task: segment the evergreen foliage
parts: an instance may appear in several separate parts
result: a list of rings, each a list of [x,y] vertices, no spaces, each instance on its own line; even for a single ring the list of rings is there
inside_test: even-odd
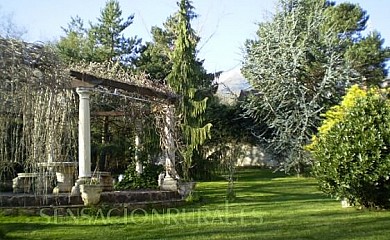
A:
[[[299,172],[304,165],[312,163],[302,147],[310,141],[311,136],[316,132],[321,120],[320,114],[339,102],[340,97],[344,95],[345,88],[353,83],[376,84],[386,73],[384,63],[388,58],[388,49],[383,47],[379,34],[366,37],[361,36],[368,18],[365,12],[358,5],[348,4],[337,5],[325,0],[318,1],[302,0],[280,0],[276,13],[266,22],[260,23],[257,33],[258,39],[247,41],[246,45],[244,62],[242,70],[255,92],[244,106],[246,116],[253,118],[257,125],[267,125],[266,130],[258,133],[259,139],[267,143],[274,154],[280,156],[286,170],[293,168]],[[343,20],[348,15],[348,21]]]
[[[251,117],[260,125],[265,123],[267,127],[265,131],[259,133],[259,139],[266,142],[275,155],[279,155],[284,161],[286,170],[307,163],[308,160],[302,146],[307,143],[319,124],[319,113],[322,109],[335,104],[342,93],[345,85],[350,81],[348,69],[344,63],[338,47],[340,44],[332,32],[322,33],[321,26],[326,18],[324,12],[325,1],[307,1],[303,0],[293,1],[282,1],[278,11],[270,21],[259,25],[258,35],[259,40],[246,42],[246,55],[242,71],[252,86],[256,93],[252,95],[244,106],[246,110],[246,115]]]
[[[140,174],[135,171],[135,163],[129,165],[124,174],[124,179],[116,184],[115,187],[116,190],[142,189],[158,189],[158,184],[157,180],[159,175],[164,169],[163,165],[158,165],[151,163],[146,164],[144,168],[142,173]]]
[[[145,43],[147,44],[142,48],[140,56],[135,63],[138,71],[146,73],[151,80],[166,84],[167,84],[167,77],[171,71],[173,66],[173,62],[172,53],[175,48],[174,46],[179,34],[177,28],[180,16],[180,12],[178,12],[168,17],[162,28],[155,26],[151,28],[152,40],[153,41]],[[210,83],[214,76],[207,73],[203,67],[203,61],[196,58],[195,60],[198,65],[198,70],[204,75],[202,78],[209,81],[202,81],[202,85],[199,85],[198,88],[210,89]],[[191,36],[191,39],[194,43],[195,49],[200,39],[193,28],[186,29]],[[198,16],[193,11],[193,6],[189,18],[189,22]]]
[[[357,42],[347,47],[345,54],[346,59],[353,69],[357,71],[363,78],[362,84],[369,86],[378,86],[386,78],[388,71],[386,67],[386,62],[390,57],[390,48],[388,47],[383,48],[384,40],[378,32],[374,31],[367,36],[362,38]]]
[[[384,40],[383,40],[378,32],[370,32],[367,36],[363,36],[363,32],[366,28],[369,17],[366,11],[362,9],[359,5],[350,3],[343,3],[336,5],[333,3],[329,3],[325,11],[326,17],[323,27],[324,30],[330,30],[337,33],[336,37],[344,39],[343,45],[340,46],[340,51],[345,53],[344,58],[351,66],[357,74],[363,78],[362,83],[368,86],[373,85],[378,85],[387,75],[387,69],[385,65],[386,60],[390,57],[390,47],[383,47]]]
[[[96,24],[90,23],[89,27],[84,26],[83,20],[77,16],[72,18],[67,28],[63,28],[66,36],[61,38],[57,45],[60,54],[65,61],[73,63],[82,61],[93,62],[118,61],[125,65],[130,65],[134,62],[138,55],[140,48],[141,39],[137,38],[136,36],[131,38],[125,37],[123,33],[133,22],[134,16],[130,15],[125,21],[122,17],[122,11],[120,8],[119,2],[115,0],[109,0],[101,11],[101,13]]]
[[[141,50],[140,56],[135,63],[138,71],[144,72],[148,75],[151,80],[166,84],[166,78],[169,74],[172,68],[172,60],[170,54],[172,52],[176,38],[175,28],[178,22],[178,14],[171,16],[163,23],[163,28],[155,26],[151,29],[152,38],[152,42],[147,42],[145,46]]]
[[[181,136],[179,144],[179,150],[182,158],[183,176],[184,180],[189,180],[189,170],[192,166],[193,154],[198,147],[203,144],[206,139],[210,137],[211,123],[204,124],[204,113],[206,109],[208,98],[203,96],[198,90],[204,83],[204,69],[198,63],[196,59],[196,47],[198,39],[191,27],[191,19],[196,16],[190,1],[186,0],[181,0],[179,4],[178,23],[176,28],[177,34],[177,38],[174,43],[174,49],[171,56],[172,62],[172,69],[167,78],[169,86],[178,94],[182,96],[182,98],[176,109]]]
[[[101,15],[98,19],[98,23],[91,26],[91,31],[95,38],[95,44],[98,48],[101,54],[100,58],[103,62],[105,60],[118,61],[122,63],[128,64],[132,63],[137,56],[141,40],[136,37],[127,38],[123,35],[123,31],[129,27],[133,23],[134,15],[130,15],[124,22],[122,16],[122,10],[120,9],[119,2],[115,0],[109,0],[106,4],[105,8],[101,11]]]
[[[70,63],[83,61],[84,60],[88,62],[94,61],[93,50],[94,49],[92,35],[89,34],[87,29],[84,26],[84,22],[80,17],[76,16],[71,18],[71,22],[68,24],[68,28],[62,28],[67,36],[60,39],[57,45],[61,58]]]
[[[339,198],[346,198],[351,204],[371,207],[390,208],[390,159],[389,155],[390,135],[389,127],[390,123],[390,102],[387,97],[387,92],[374,89],[366,91],[354,86],[348,92],[341,104],[334,107],[326,112],[324,121],[312,143],[306,147],[314,156],[313,172],[319,182],[320,188],[326,193]]]

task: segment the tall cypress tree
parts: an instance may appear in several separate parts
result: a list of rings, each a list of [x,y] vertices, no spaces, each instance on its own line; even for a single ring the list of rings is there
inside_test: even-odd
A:
[[[208,98],[203,96],[197,89],[204,84],[204,74],[202,66],[197,63],[196,56],[196,45],[199,40],[191,26],[191,21],[196,15],[193,11],[194,8],[189,0],[181,0],[179,4],[177,31],[177,36],[171,58],[173,63],[172,70],[168,76],[168,85],[178,94],[182,96],[182,98],[176,109],[176,112],[178,117],[181,135],[181,140],[179,149],[182,159],[183,176],[184,180],[190,180],[189,171],[192,165],[193,153],[210,136],[211,123],[204,124],[203,115],[205,111]]]

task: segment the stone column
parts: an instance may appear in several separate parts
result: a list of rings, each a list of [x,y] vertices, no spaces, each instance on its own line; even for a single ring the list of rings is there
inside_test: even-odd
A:
[[[79,174],[78,179],[73,187],[72,186],[71,195],[80,195],[80,185],[85,183],[89,179],[91,178],[91,150],[90,143],[91,145],[90,134],[90,98],[91,88],[80,87],[75,90],[79,96],[79,117],[78,128],[79,158],[78,167],[79,165]]]
[[[143,173],[143,167],[142,162],[139,161],[140,144],[140,138],[138,134],[140,133],[137,130],[135,137],[135,155],[136,169],[135,169],[136,171],[139,175]]]
[[[78,127],[79,133],[78,137],[79,149],[79,179],[86,178],[91,178],[91,151],[90,142],[91,144],[90,135],[90,96],[91,88],[77,88],[76,91],[79,96],[79,120]]]
[[[165,176],[162,183],[161,188],[163,190],[178,191],[177,184],[177,174],[175,168],[175,146],[173,134],[174,128],[174,106],[168,104],[165,108],[166,111],[165,122],[163,137],[164,148],[165,152]]]

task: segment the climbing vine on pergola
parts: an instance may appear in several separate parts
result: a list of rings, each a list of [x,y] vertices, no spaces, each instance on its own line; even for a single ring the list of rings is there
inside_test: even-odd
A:
[[[23,168],[26,172],[36,171],[37,163],[47,161],[49,157],[53,161],[77,161],[77,109],[78,99],[75,91],[75,87],[88,87],[93,88],[96,96],[107,95],[114,97],[119,96],[121,103],[116,111],[121,111],[125,115],[131,112],[130,109],[142,108],[143,104],[151,104],[152,113],[156,116],[158,132],[164,132],[164,106],[173,105],[178,98],[165,86],[158,85],[149,81],[142,75],[135,76],[125,69],[118,63],[87,63],[69,66],[62,63],[51,47],[38,44],[32,44],[14,40],[0,38],[0,65],[1,69],[0,82],[0,177],[6,173],[14,171],[15,167]],[[167,148],[163,143],[167,141],[162,139],[163,150]],[[92,101],[96,108],[100,104]],[[102,100],[97,97],[92,100]]]

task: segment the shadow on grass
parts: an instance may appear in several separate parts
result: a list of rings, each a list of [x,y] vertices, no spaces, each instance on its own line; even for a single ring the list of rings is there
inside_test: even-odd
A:
[[[292,177],[279,173],[273,173],[269,170],[245,169],[238,171],[238,180],[235,185],[236,197],[235,201],[225,204],[227,181],[207,182],[198,183],[198,190],[202,198],[200,202],[186,205],[179,208],[174,214],[160,213],[154,215],[144,212],[139,215],[129,216],[129,220],[135,220],[124,223],[119,218],[112,218],[111,222],[106,222],[100,218],[96,223],[84,224],[83,220],[77,223],[71,220],[54,224],[46,224],[42,221],[38,223],[34,220],[28,223],[22,223],[23,218],[15,218],[7,220],[0,227],[6,231],[6,237],[18,236],[4,239],[79,239],[91,238],[95,240],[102,239],[196,239],[268,239],[272,240],[293,239],[386,239],[390,234],[390,213],[385,211],[359,211],[355,209],[341,209],[340,204],[319,192],[313,179]]]
[[[18,239],[16,240],[31,239],[22,237],[19,235],[16,237],[9,236],[13,234],[11,233],[18,232],[25,232],[25,234],[27,234],[32,231],[39,230],[46,230],[50,231],[50,226],[46,224],[36,223],[2,223],[0,227],[0,239],[9,240]]]
[[[277,178],[281,178],[288,177],[284,172],[271,170],[272,169],[267,169],[256,167],[244,167],[246,168],[241,168],[237,169],[238,173],[236,177],[238,181],[249,181],[253,182],[254,181],[265,180],[269,180]]]
[[[282,216],[276,219],[265,219],[262,223],[255,218],[246,220],[245,224],[240,224],[237,218],[238,224],[233,220],[229,223],[225,224],[208,223],[204,224],[189,224],[185,226],[172,226],[159,228],[159,226],[148,230],[147,235],[141,235],[146,239],[268,239],[273,240],[296,239],[366,239],[370,237],[375,237],[375,239],[387,239],[386,236],[380,237],[382,233],[388,232],[387,226],[389,226],[390,220],[385,218],[377,220],[373,219],[355,218],[342,219],[343,215],[339,214],[341,216],[329,216],[329,218],[324,218],[318,217],[316,220],[310,219],[310,225],[305,224],[306,219],[302,219],[302,215],[294,218],[285,218]],[[136,237],[129,237],[129,239],[139,239]]]
[[[16,240],[38,239],[42,240],[63,239],[85,239],[89,235],[97,237],[102,240],[105,233],[112,231],[116,228],[124,228],[124,224],[115,224],[115,227],[113,223],[94,223],[86,224],[73,222],[70,220],[62,222],[56,223],[28,223],[16,222],[2,223],[0,228],[4,235],[0,235],[0,239],[9,240]],[[113,239],[118,239],[114,237]]]

